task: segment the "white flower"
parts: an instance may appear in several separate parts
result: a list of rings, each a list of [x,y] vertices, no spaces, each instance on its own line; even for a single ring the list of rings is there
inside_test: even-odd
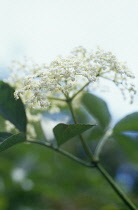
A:
[[[56,59],[48,66],[44,64],[40,66],[36,64],[29,65],[23,64],[18,63],[18,69],[23,70],[25,73],[24,77],[22,81],[22,85],[16,85],[20,87],[15,92],[15,98],[22,96],[24,97],[26,102],[33,107],[38,108],[46,108],[50,106],[50,102],[48,98],[56,95],[64,98],[73,94],[89,81],[91,83],[97,81],[100,76],[104,78],[112,81],[119,87],[123,94],[127,91],[130,92],[130,96],[132,101],[135,90],[133,85],[130,81],[134,76],[128,69],[125,63],[118,62],[117,58],[110,52],[106,52],[98,48],[95,51],[89,52],[83,47],[78,47],[72,51],[70,55],[66,57],[59,57]],[[18,77],[17,82],[19,81]],[[21,84],[21,78],[20,82]]]

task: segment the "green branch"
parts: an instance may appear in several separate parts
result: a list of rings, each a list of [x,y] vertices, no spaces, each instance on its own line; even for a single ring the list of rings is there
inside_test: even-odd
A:
[[[75,160],[73,161],[77,162],[82,165],[86,167],[95,167],[95,166],[82,160],[75,156],[57,147],[54,147],[49,143],[38,141],[31,140],[27,140],[26,142],[36,144],[38,144],[42,146],[46,147],[59,153],[69,158],[70,159]]]
[[[85,141],[82,135],[79,135],[79,137],[83,146],[84,149],[86,153],[89,157],[91,161],[92,163],[94,159],[94,158],[92,153],[89,147]],[[77,119],[76,119],[72,105],[72,103],[69,99],[67,102],[67,103],[69,107],[73,120],[76,125],[77,123]]]
[[[137,208],[129,199],[124,193],[118,186],[112,178],[104,168],[98,163],[97,163],[96,167],[97,169],[107,181],[111,186],[120,198],[123,200],[127,207],[129,207],[129,209],[133,210],[137,210]]]
[[[76,162],[77,162],[84,166],[92,168],[93,167],[95,167],[101,174],[106,180],[110,185],[112,188],[121,199],[126,205],[130,210],[134,210],[138,209],[136,207],[129,199],[119,187],[108,173],[100,164],[98,161],[99,161],[99,156],[101,152],[103,147],[109,136],[111,136],[112,132],[111,130],[109,131],[106,132],[106,133],[100,141],[96,148],[94,156],[93,155],[90,148],[89,147],[82,135],[79,135],[81,142],[86,153],[90,159],[92,163],[88,163],[65,151],[60,149],[61,148],[56,148],[47,143],[36,141],[30,141],[28,140],[27,142],[38,144],[45,146],[75,161]],[[74,123],[77,124],[77,120],[73,109],[72,102],[72,101],[85,87],[89,85],[89,82],[83,86],[79,91],[70,98],[66,95],[64,94],[66,98],[67,99],[50,98],[53,100],[58,100],[66,102],[68,104]]]
[[[99,172],[101,173],[104,178],[105,178],[112,188],[117,194],[130,210],[136,210],[137,208],[135,206],[124,193],[115,182],[113,179],[103,167],[98,163],[99,159],[99,156],[104,144],[109,136],[110,136],[112,132],[111,131],[109,132],[107,131],[103,138],[101,140],[97,147],[95,152],[95,156],[94,157],[89,147],[85,141],[85,140],[82,135],[79,136],[82,143],[84,149],[86,153],[89,157],[91,161]],[[72,116],[73,119],[75,124],[77,124],[77,122],[72,105],[72,99],[67,99],[66,101],[68,105],[71,112]]]

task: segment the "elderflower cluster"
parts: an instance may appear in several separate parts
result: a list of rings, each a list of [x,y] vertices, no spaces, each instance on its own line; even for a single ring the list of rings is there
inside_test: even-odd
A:
[[[110,52],[106,52],[98,48],[95,51],[89,52],[83,47],[78,47],[72,51],[70,55],[65,57],[59,57],[50,63],[50,65],[40,65],[34,64],[28,65],[15,62],[14,68],[17,69],[22,70],[22,78],[20,78],[20,85],[16,85],[19,87],[15,92],[15,98],[17,99],[21,96],[23,96],[25,100],[31,107],[40,108],[46,108],[50,106],[50,102],[49,97],[61,97],[63,98],[70,97],[87,83],[93,83],[97,81],[101,77],[112,81],[119,87],[124,95],[126,91],[130,93],[131,102],[136,91],[133,84],[131,84],[131,81],[134,77],[132,73],[128,69],[125,63],[122,63],[118,61],[115,55]],[[16,80],[18,84],[19,78],[19,76]],[[16,78],[14,73],[14,83]]]

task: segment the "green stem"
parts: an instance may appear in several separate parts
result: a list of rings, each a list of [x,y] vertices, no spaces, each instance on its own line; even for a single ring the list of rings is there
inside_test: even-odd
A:
[[[76,93],[70,98],[71,102],[82,90],[90,84],[90,82],[87,83]],[[48,99],[53,100],[61,101],[66,102],[66,99],[59,98],[53,97],[48,97]],[[63,95],[64,94],[67,99],[68,97],[63,91]]]
[[[94,156],[96,158],[94,159],[98,161],[99,160],[99,156],[105,143],[111,135],[112,134],[112,130],[107,130],[107,131],[103,137],[102,137],[95,150]]]
[[[90,84],[90,82],[86,83],[77,93],[75,93],[71,98],[72,101],[82,90]]]
[[[96,153],[96,157],[94,156],[93,155],[89,147],[85,141],[85,140],[82,135],[79,136],[81,140],[81,141],[86,153],[89,157],[91,161],[95,166],[97,170],[98,170],[111,186],[112,188],[122,200],[126,205],[126,206],[130,208],[128,209],[135,210],[137,209],[134,205],[129,199],[117,185],[110,175],[108,173],[98,162],[97,158],[99,158],[99,155],[104,144],[107,139],[107,135],[110,136],[111,134],[111,132],[107,132],[106,134],[100,142],[98,147],[97,148]],[[72,99],[68,99],[67,102],[73,118],[75,124],[77,124],[77,122],[72,105]]]
[[[87,163],[73,155],[69,153],[58,148],[56,148],[48,144],[41,142],[33,141],[29,141],[28,139],[28,142],[42,145],[47,147],[58,152],[71,159],[78,162],[79,163],[84,166],[92,168],[92,167],[96,167],[96,168],[107,181],[110,185],[112,188],[122,200],[130,210],[135,210],[137,209],[135,206],[123,192],[118,186],[112,178],[104,168],[98,162],[100,153],[107,139],[111,134],[111,132],[106,132],[106,133],[99,143],[96,149],[94,157],[90,149],[82,135],[79,135],[81,141],[84,149],[86,153],[89,157],[91,161],[94,165]],[[82,87],[79,91],[70,98],[69,97],[65,95],[66,99],[67,100],[62,99],[60,100],[67,102],[68,105],[70,110],[75,124],[77,124],[77,119],[76,119],[72,105],[72,101],[86,86],[90,83],[88,82],[87,84]],[[55,100],[59,100],[56,98],[51,98],[51,99]]]
[[[124,193],[118,186],[114,181],[112,178],[102,166],[98,163],[97,163],[96,167],[97,169],[107,181],[111,186],[117,194],[124,202],[126,205],[127,207],[128,205],[129,209],[133,210],[137,210],[136,206],[134,205]]]
[[[66,102],[66,99],[57,98],[53,97],[48,97],[48,99],[52,100],[56,100]]]
[[[89,157],[92,163],[94,160],[94,158],[92,153],[89,147],[85,141],[82,135],[79,135],[79,137],[83,146],[84,149],[86,153]],[[77,119],[76,119],[72,105],[72,101],[71,100],[67,100],[67,103],[69,107],[70,111],[71,112],[74,123],[77,124]]]
[[[95,166],[82,160],[75,156],[57,147],[55,147],[51,146],[51,144],[44,142],[31,140],[27,140],[28,143],[38,144],[42,146],[44,146],[61,154],[69,158],[70,159],[75,160],[73,161],[77,162],[82,165],[86,167],[95,167]]]

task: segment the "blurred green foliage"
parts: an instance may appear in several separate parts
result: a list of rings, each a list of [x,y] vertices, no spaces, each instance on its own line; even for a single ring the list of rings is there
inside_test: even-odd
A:
[[[0,153],[0,210],[79,210],[123,210],[127,209],[120,199],[113,190],[98,172],[94,168],[92,169],[84,167],[63,156],[40,145],[34,145],[24,142],[8,149]],[[100,114],[94,114],[99,111],[90,109],[90,100],[85,98],[89,95],[84,96],[83,101],[85,104],[83,108],[76,107],[75,111],[79,123],[93,124],[97,123],[97,126],[85,132],[85,136],[93,152],[98,143],[100,138],[104,135],[104,131],[110,122],[111,118],[108,108],[105,102],[99,98],[91,94],[90,97],[92,101],[96,98],[95,103],[102,103],[95,108],[99,106]],[[130,143],[130,139],[122,137],[123,135],[116,125],[115,131],[110,139],[106,143],[103,148],[100,158],[103,165],[111,175],[115,178],[119,167],[124,164],[128,163],[129,157],[132,154],[137,156],[137,142],[134,143],[135,146],[130,147],[126,147],[128,142],[133,146],[133,141]],[[76,137],[62,145],[62,148],[83,159],[86,160],[86,155],[77,137]],[[1,132],[6,132],[5,119],[3,114],[0,118],[0,123],[1,143],[6,142],[10,134],[8,136]],[[135,185],[129,193],[129,196],[134,203],[137,203],[138,191],[138,174],[135,178]],[[37,134],[36,139],[41,139],[45,141],[44,135],[39,122],[32,124],[35,128]],[[123,128],[121,131],[125,131],[125,123],[129,127],[128,116],[123,119],[123,127],[122,125],[122,121],[119,122]],[[3,107],[3,96],[0,94],[0,106]],[[137,118],[135,118],[134,128],[137,128]],[[8,107],[13,107],[14,103],[9,102]],[[91,116],[87,113],[85,107],[93,115]],[[104,115],[105,109],[108,114],[108,117]],[[129,119],[131,119],[130,126],[132,121],[132,115]],[[61,111],[66,109],[66,105]],[[102,119],[107,117],[107,121]],[[25,112],[23,108],[21,112]],[[124,144],[122,147],[122,139]],[[134,163],[132,159],[131,165]],[[20,130],[19,126],[16,127]],[[14,131],[15,134],[18,131]],[[133,149],[135,147],[135,152]]]
[[[5,210],[18,210],[22,209],[24,210],[28,209],[37,210],[60,210],[65,209],[74,210],[78,209],[83,210],[100,209],[98,210],[119,209],[126,209],[118,197],[113,191],[105,180],[99,175],[95,169],[91,170],[81,166],[74,162],[54,152],[40,146],[34,145],[29,145],[24,144],[20,144],[0,154],[0,209]],[[111,171],[117,166],[108,165]],[[131,194],[132,199],[135,201],[135,194]],[[110,157],[110,164],[114,158]]]

